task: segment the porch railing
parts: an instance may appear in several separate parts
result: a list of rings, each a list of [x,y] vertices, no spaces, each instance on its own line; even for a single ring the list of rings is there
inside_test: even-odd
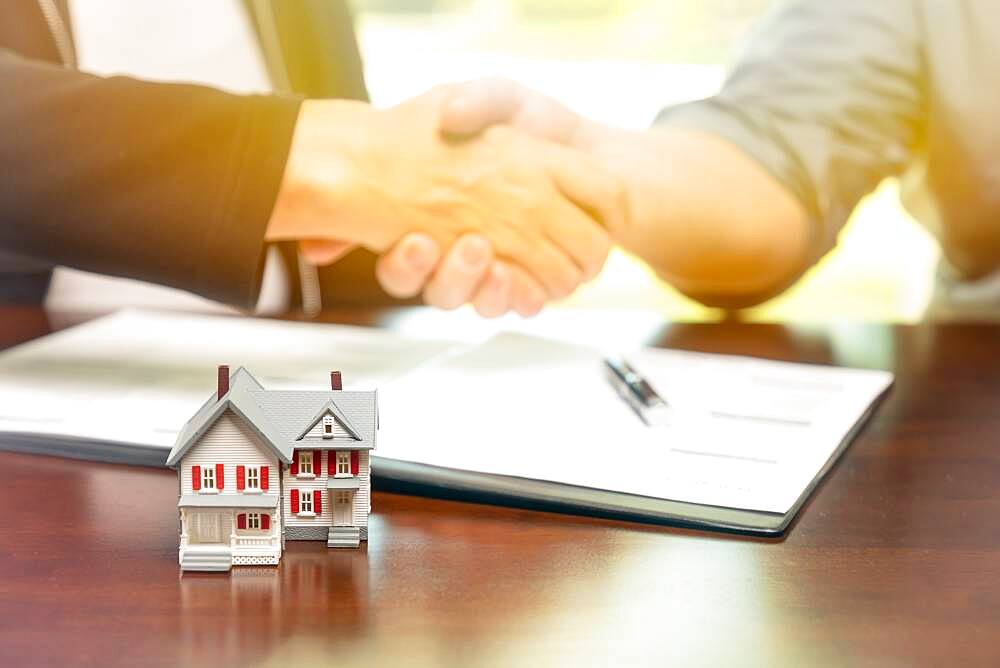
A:
[[[262,537],[258,537],[236,536],[232,541],[232,547],[276,547],[278,539],[274,536]]]

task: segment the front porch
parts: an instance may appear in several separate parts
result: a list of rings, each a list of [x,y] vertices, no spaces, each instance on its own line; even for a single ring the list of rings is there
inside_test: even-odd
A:
[[[185,495],[180,499],[180,529],[179,562],[183,570],[223,571],[237,565],[277,565],[282,552],[281,528],[276,495],[259,495],[248,499],[248,495],[216,495],[208,497]]]

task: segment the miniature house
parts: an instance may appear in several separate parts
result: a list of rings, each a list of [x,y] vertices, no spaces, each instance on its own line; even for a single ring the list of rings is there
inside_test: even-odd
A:
[[[375,447],[378,424],[377,395],[375,391],[343,391],[339,372],[331,372],[331,391],[268,391],[243,367],[230,374],[228,366],[219,366],[217,390],[182,429],[166,463],[178,470],[180,531],[179,559],[182,570],[225,571],[236,565],[278,564],[286,540],[325,540],[328,547],[357,547],[366,538],[370,505],[370,453]]]

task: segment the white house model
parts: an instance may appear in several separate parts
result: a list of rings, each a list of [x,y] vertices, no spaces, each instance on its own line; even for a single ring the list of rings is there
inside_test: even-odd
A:
[[[328,547],[357,547],[366,538],[370,503],[370,452],[375,448],[378,425],[377,394],[373,391],[343,391],[339,372],[331,372],[331,391],[268,391],[242,366],[230,375],[228,366],[218,367],[218,389],[182,429],[166,463],[179,471],[180,563],[184,571],[227,571],[234,565],[278,564],[286,540],[325,540]]]

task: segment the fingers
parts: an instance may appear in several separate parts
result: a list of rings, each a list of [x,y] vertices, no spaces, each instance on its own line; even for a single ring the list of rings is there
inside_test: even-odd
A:
[[[453,308],[469,302],[481,316],[490,318],[500,316],[513,309],[525,318],[537,314],[545,304],[548,298],[546,291],[528,272],[519,267],[493,258],[492,252],[482,252],[490,246],[484,239],[475,235],[466,235],[458,240],[448,252],[436,270],[424,293],[425,301],[430,305],[442,308]]]
[[[512,255],[511,258],[519,258],[515,261],[526,269],[530,274],[544,289],[549,299],[561,299],[570,295],[583,282],[583,271],[559,245],[547,239],[542,239],[533,242],[519,254]],[[585,224],[594,225],[588,220]]]
[[[518,314],[524,317],[530,317],[536,315],[543,307],[547,300],[547,296],[542,286],[529,274],[519,267],[513,266],[507,266],[511,276],[511,306]]]
[[[559,199],[551,205],[553,209],[546,226],[546,233],[551,241],[571,257],[580,271],[580,282],[591,280],[599,274],[606,260],[612,244],[610,234],[589,216],[572,203]]]
[[[439,261],[441,254],[438,244],[428,236],[416,232],[406,236],[385,254],[380,257],[376,264],[376,278],[388,294],[397,298],[407,298],[415,296],[421,292]]]
[[[536,315],[545,305],[547,298],[545,290],[531,275],[515,265],[511,265],[501,260],[497,260],[493,264],[473,298],[472,303],[478,313],[484,317],[497,317],[513,310],[522,316],[529,317]]]
[[[511,297],[512,279],[510,267],[500,261],[495,261],[489,267],[485,277],[478,287],[471,299],[472,304],[479,315],[489,318],[501,316],[511,309]]]
[[[428,282],[424,291],[424,299],[430,305],[445,309],[454,309],[470,301],[486,277],[494,260],[493,248],[489,241],[478,235],[469,234],[459,238],[448,252]]]
[[[500,261],[495,261],[490,243],[477,235],[466,235],[457,240],[441,261],[438,244],[424,234],[414,233],[408,235],[377,261],[376,270],[379,282],[390,295],[401,298],[414,296],[423,290],[425,300],[429,305],[449,309],[471,302],[478,313],[484,317],[497,317],[513,310],[525,317],[536,315],[548,300],[548,294],[541,284],[522,268]]]

